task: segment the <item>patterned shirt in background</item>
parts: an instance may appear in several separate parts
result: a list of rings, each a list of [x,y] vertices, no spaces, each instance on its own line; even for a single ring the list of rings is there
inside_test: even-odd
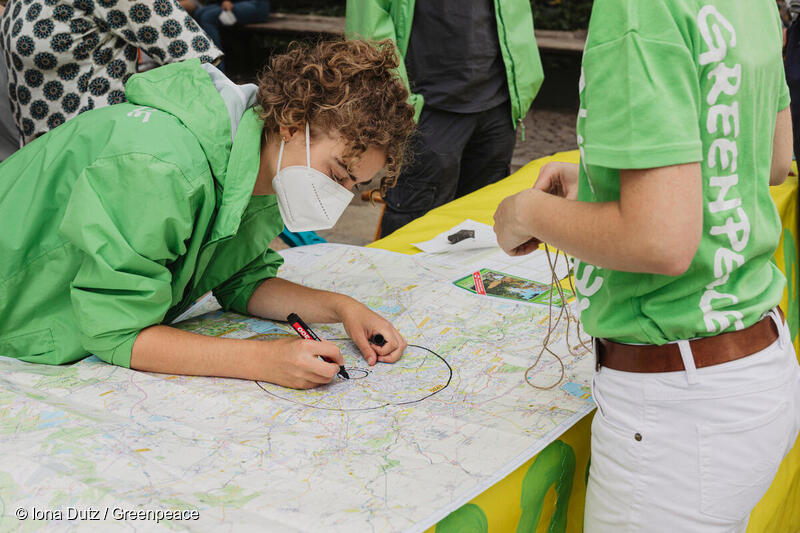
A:
[[[785,0],[785,6],[792,20],[794,20],[800,12],[800,0]]]
[[[160,64],[195,58],[211,63],[223,55],[187,12],[174,0],[10,0],[0,21],[0,32],[9,73],[9,96],[16,123],[26,143],[84,111],[125,101],[124,84],[136,70],[139,47]]]

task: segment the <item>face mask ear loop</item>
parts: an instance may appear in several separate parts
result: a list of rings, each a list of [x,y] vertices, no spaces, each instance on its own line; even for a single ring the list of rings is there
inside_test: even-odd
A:
[[[310,161],[310,127],[308,122],[307,121],[305,126],[306,130],[306,149],[307,163],[307,167],[311,168]]]
[[[282,158],[284,150],[285,141],[282,139],[280,144],[279,153],[277,164],[276,174],[281,170],[282,160]]]

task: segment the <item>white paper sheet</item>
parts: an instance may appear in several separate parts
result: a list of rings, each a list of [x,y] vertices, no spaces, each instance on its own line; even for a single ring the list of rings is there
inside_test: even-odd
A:
[[[427,241],[412,244],[424,252],[431,253],[454,252],[475,249],[497,247],[497,240],[492,226],[468,219]],[[463,229],[468,230],[473,230],[475,234],[474,238],[468,238],[456,243],[450,243],[447,237]]]

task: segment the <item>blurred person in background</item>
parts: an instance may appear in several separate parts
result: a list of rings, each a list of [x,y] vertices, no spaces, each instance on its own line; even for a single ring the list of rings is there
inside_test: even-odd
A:
[[[420,2],[401,0],[348,0],[346,8],[347,35],[354,38],[392,39],[404,61],[397,72],[412,92],[411,101],[418,115],[418,133],[412,146],[414,161],[405,169],[397,186],[385,193],[386,209],[381,222],[381,235],[385,236],[436,207],[508,176],[516,139],[515,128],[520,126],[543,80],[543,73],[534,35],[530,0],[464,2],[456,0],[432,0]]]
[[[785,51],[785,58],[784,62],[787,82],[791,98],[790,110],[793,130],[793,149],[795,160],[800,152],[800,16],[800,0],[786,0],[786,8],[790,21],[786,34]]]
[[[270,3],[266,0],[224,0],[217,2],[211,0],[204,5],[200,4],[191,12],[202,28],[211,38],[216,46],[221,49],[222,45],[220,32],[221,26],[230,26],[262,22],[268,19],[270,12]],[[224,72],[224,61],[217,66]],[[182,0],[186,2],[192,2],[196,0]]]
[[[19,136],[8,96],[8,72],[2,52],[2,42],[0,42],[0,161],[3,161],[19,148]],[[5,9],[5,1],[0,2],[0,15],[1,17]]]
[[[84,111],[125,101],[124,84],[136,70],[140,48],[161,65],[197,57],[206,63],[221,59],[222,53],[179,4],[170,0],[137,1],[133,0],[54,0],[34,3],[29,0],[10,0],[0,22],[0,35],[9,72],[9,97],[16,125],[25,144]]]

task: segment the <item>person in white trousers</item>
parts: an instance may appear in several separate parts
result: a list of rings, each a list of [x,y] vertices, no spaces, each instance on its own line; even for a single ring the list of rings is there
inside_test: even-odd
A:
[[[781,25],[774,1],[723,2],[716,0],[597,0],[593,6],[580,82],[581,105],[577,128],[581,164],[551,163],[543,168],[534,187],[504,199],[494,215],[499,245],[511,255],[528,254],[544,241],[574,256],[578,307],[585,330],[594,337],[597,366],[593,390],[598,409],[592,425],[592,452],[584,524],[586,532],[744,532],[751,512],[769,486],[781,462],[795,442],[800,428],[800,368],[785,321],[777,306],[784,292],[785,277],[771,260],[781,235],[781,223],[768,188],[784,181],[790,169],[792,148],[789,96],[783,71]]]

